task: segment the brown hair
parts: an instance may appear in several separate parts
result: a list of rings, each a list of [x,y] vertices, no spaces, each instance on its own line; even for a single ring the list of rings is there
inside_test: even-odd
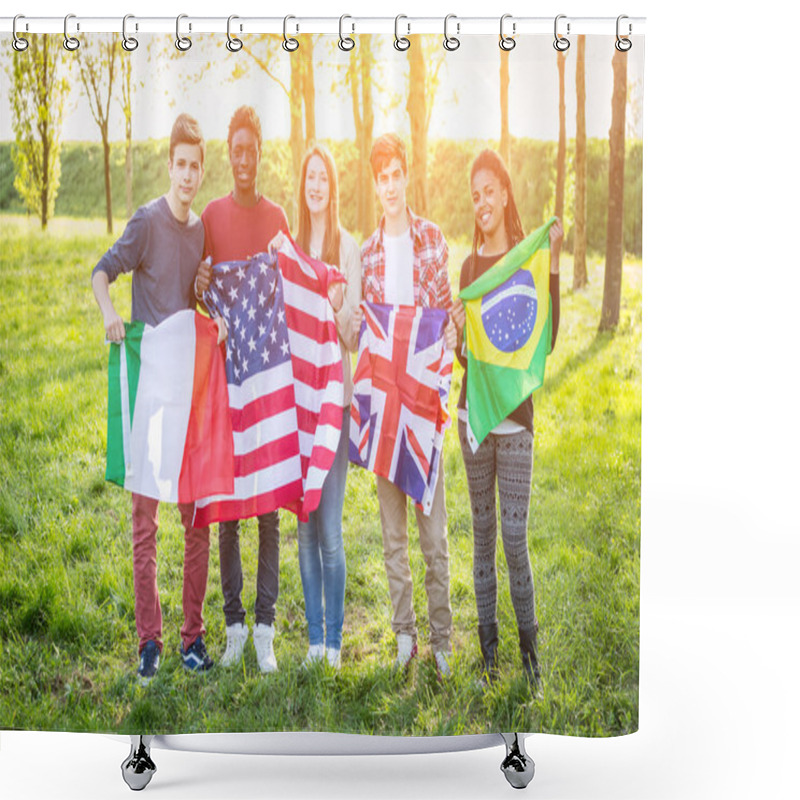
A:
[[[227,140],[228,146],[230,149],[233,136],[236,131],[242,128],[250,129],[253,133],[258,143],[258,151],[260,156],[262,145],[262,132],[260,120],[254,108],[248,105],[243,105],[236,109],[229,123]]]
[[[485,169],[491,171],[499,180],[502,188],[506,190],[508,199],[504,212],[504,223],[509,249],[519,243],[524,237],[524,232],[514,197],[510,176],[506,166],[500,155],[493,150],[487,148],[480,152],[472,164],[470,175],[470,187],[478,171]],[[474,227],[472,255],[474,264],[478,248],[484,241],[482,233],[476,221]]]
[[[196,119],[186,113],[181,113],[176,119],[173,125],[170,137],[169,154],[170,162],[173,158],[174,150],[178,144],[182,144],[199,145],[201,152],[201,167],[204,163],[205,153],[205,143],[200,126]]]
[[[408,175],[406,149],[404,143],[395,133],[389,133],[383,135],[376,139],[373,145],[370,156],[370,162],[374,180],[377,180],[378,173],[383,169],[396,157],[400,160],[404,175]]]
[[[333,157],[327,148],[319,143],[315,143],[306,152],[303,159],[299,187],[299,218],[297,242],[302,250],[308,253],[310,248],[311,226],[310,214],[305,197],[305,185],[309,161],[315,155],[319,156],[323,162],[328,175],[329,189],[329,200],[326,218],[326,228],[322,247],[321,260],[329,264],[340,266],[340,239],[338,177]]]

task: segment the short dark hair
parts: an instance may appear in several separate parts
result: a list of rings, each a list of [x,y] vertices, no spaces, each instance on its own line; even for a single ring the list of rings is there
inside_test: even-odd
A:
[[[402,140],[395,133],[387,133],[376,139],[373,145],[370,156],[370,162],[374,180],[377,180],[378,173],[383,169],[396,157],[400,160],[404,175],[408,175],[406,149]]]
[[[251,130],[257,140],[259,153],[261,152],[262,144],[262,130],[260,120],[257,113],[253,107],[248,105],[243,105],[236,109],[229,123],[227,142],[230,149],[233,136],[236,131],[242,128],[247,128]]]
[[[205,143],[199,123],[195,118],[186,113],[181,113],[176,119],[173,125],[170,137],[169,154],[170,162],[173,158],[174,150],[178,144],[182,144],[199,145],[201,152],[201,167],[204,163],[205,153]]]

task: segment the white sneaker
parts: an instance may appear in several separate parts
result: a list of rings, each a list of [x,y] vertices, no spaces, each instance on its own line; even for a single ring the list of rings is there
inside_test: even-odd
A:
[[[333,668],[338,670],[341,665],[341,649],[330,648],[326,648],[325,654],[327,659],[328,664]]]
[[[407,634],[397,634],[397,657],[394,664],[396,669],[405,669],[413,658],[417,655],[417,645],[412,636]]]
[[[226,667],[233,666],[241,660],[248,637],[249,630],[246,624],[242,623],[237,623],[226,627],[226,632],[227,642],[225,651],[219,662],[221,666]]]
[[[268,625],[261,623],[254,625],[253,634],[253,639],[256,651],[258,664],[259,668],[262,673],[268,673],[277,671],[278,667],[273,647],[273,643],[275,635],[275,630],[274,625]]]
[[[302,664],[303,668],[308,668],[314,665],[315,663],[323,660],[325,656],[325,647],[321,644],[316,645],[309,645],[307,654]]]
[[[436,651],[434,655],[435,662],[438,675],[441,678],[448,678],[451,674],[451,669],[448,658],[452,655],[444,651]]]

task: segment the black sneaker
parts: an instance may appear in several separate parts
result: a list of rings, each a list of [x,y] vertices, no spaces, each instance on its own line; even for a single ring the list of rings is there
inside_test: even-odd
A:
[[[211,669],[214,664],[213,660],[208,656],[202,636],[198,636],[188,649],[184,650],[183,645],[181,645],[181,653],[184,668],[190,671],[202,672]]]
[[[159,666],[160,658],[160,651],[156,642],[150,639],[145,645],[140,654],[140,659],[137,673],[138,681],[141,686],[147,686],[151,680],[155,677]]]

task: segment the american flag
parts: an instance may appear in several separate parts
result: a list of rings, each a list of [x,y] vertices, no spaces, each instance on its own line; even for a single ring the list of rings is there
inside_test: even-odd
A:
[[[332,310],[326,294],[331,272],[326,265],[308,259],[289,240],[276,255],[262,253],[249,260],[214,264],[212,282],[203,299],[210,313],[223,315],[228,326],[226,364],[230,409],[234,433],[234,494],[208,497],[196,503],[195,524],[201,526],[226,519],[244,519],[283,507],[304,518],[318,506],[322,484],[332,464],[341,429],[343,394],[341,355]]]
[[[444,310],[409,306],[391,306],[363,302],[364,319],[360,333],[358,357],[354,380],[349,449],[350,461],[390,480],[419,505],[426,515],[431,510],[445,432],[450,422],[447,406],[452,370],[453,353],[445,347],[444,332],[449,318]]]

